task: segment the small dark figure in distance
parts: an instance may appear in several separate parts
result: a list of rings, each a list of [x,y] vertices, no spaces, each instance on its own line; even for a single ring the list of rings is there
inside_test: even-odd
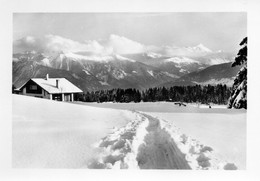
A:
[[[186,107],[187,106],[183,103],[181,102],[178,102],[174,103],[175,105],[184,106]]]

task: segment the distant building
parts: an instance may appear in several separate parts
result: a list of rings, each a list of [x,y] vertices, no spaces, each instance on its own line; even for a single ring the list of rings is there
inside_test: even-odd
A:
[[[66,79],[64,78],[49,78],[49,76],[47,73],[46,78],[33,78],[28,81],[25,83],[19,88],[14,91],[19,92],[19,94],[36,97],[48,99],[52,100],[65,101],[74,101],[74,95],[77,93],[82,93],[83,91],[81,90],[73,84]]]

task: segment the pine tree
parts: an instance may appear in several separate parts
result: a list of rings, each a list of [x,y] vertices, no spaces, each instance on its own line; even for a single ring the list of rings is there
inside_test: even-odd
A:
[[[240,44],[242,47],[239,51],[235,60],[232,64],[232,67],[239,65],[242,65],[242,67],[238,73],[235,79],[233,84],[232,89],[231,95],[228,104],[228,108],[236,108],[238,109],[243,108],[247,109],[247,38],[248,37],[244,38]]]

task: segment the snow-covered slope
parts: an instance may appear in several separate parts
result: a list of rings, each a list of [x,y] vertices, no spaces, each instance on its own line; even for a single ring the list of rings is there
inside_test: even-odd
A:
[[[213,51],[206,47],[202,44],[201,43],[195,46],[185,47],[167,46],[163,47],[162,51],[163,51],[165,55],[170,56],[188,56],[192,57],[203,56],[208,54],[213,53]]]
[[[180,77],[179,81],[191,81],[195,83],[204,85],[211,84],[215,85],[221,83],[221,84],[232,85],[234,78],[236,75],[236,74],[240,67],[233,67],[232,68],[231,63],[222,63],[224,64],[213,65],[206,68],[205,69],[193,72],[192,72],[181,77]]]
[[[219,52],[214,52],[208,53],[204,55],[195,57],[191,57],[194,59],[198,61],[203,64],[214,65],[226,63],[231,62],[233,61],[235,54],[236,53],[229,52],[217,51]]]
[[[165,121],[140,112],[132,111],[97,108],[84,105],[79,105],[36,98],[18,95],[13,95],[13,124],[12,155],[13,167],[32,168],[125,168],[144,169],[148,168],[155,169],[237,169],[236,165],[217,158],[213,148],[202,144],[198,141],[180,132],[173,122]]]
[[[196,63],[200,63],[198,61],[185,57],[172,57],[168,59],[163,60],[165,61],[163,62],[171,62],[179,64],[187,64]]]
[[[149,53],[126,55],[123,57],[127,57],[143,63],[150,66],[154,67],[174,76],[175,77],[181,76],[191,72],[196,71],[203,68],[206,68],[208,65],[196,60],[196,58],[192,57],[188,57],[184,55],[182,56],[167,56],[150,52]]]
[[[99,104],[91,103],[85,105],[89,105],[98,107],[119,109],[136,110],[144,111],[145,113],[157,118],[160,120],[160,124],[168,124],[171,129],[175,127],[180,128],[179,132],[184,134],[189,137],[200,141],[200,144],[204,144],[211,147],[216,157],[223,161],[233,163],[240,169],[245,169],[246,167],[246,110],[227,109],[225,105],[220,106],[218,105],[212,105],[212,109],[210,109],[205,105],[187,105],[187,107],[180,107],[168,102],[159,102],[155,103],[129,103],[113,104],[107,103]],[[150,119],[154,121],[154,118]]]
[[[115,126],[122,127],[135,118],[135,114],[127,111],[121,111],[109,109],[95,108],[77,105],[24,96],[14,95],[13,100],[13,154],[12,158],[14,167],[46,167],[50,168],[54,167],[59,168],[82,168],[87,167],[87,161],[95,156],[95,152],[91,145],[112,132]]]
[[[65,59],[66,58],[70,58],[69,59],[78,61],[82,60],[89,61],[87,60],[92,61],[110,61],[115,59],[111,56],[96,56],[98,55],[86,56],[82,55],[69,52],[69,53],[64,54]]]
[[[202,44],[201,43],[196,46],[189,49],[192,49],[190,50],[201,52],[209,52],[207,53],[213,52],[213,51],[206,47]]]

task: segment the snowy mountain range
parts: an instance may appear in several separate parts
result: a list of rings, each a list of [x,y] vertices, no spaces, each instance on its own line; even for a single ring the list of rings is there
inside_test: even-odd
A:
[[[53,35],[48,35],[40,39],[32,37],[25,37],[14,42],[13,67],[13,84],[18,87],[31,77],[44,77],[47,73],[52,77],[65,77],[83,90],[92,90],[116,88],[134,88],[143,89],[160,85],[171,82],[181,82],[185,85],[184,81],[191,81],[194,83],[200,83],[194,79],[183,78],[193,72],[199,72],[211,66],[220,66],[224,63],[231,62],[233,58],[233,54],[219,51],[215,52],[201,44],[193,47],[184,47],[166,46],[162,47],[146,46],[129,39],[115,35],[111,35],[108,40],[94,41],[89,41],[81,43],[61,37]],[[208,81],[213,80],[211,75],[219,74],[215,82],[222,79],[223,71],[230,71],[229,68],[222,70],[222,73],[214,69],[207,71],[207,75],[202,75],[209,78],[202,81]]]
[[[42,54],[28,52],[27,54],[14,54],[13,69],[13,83],[17,86],[21,85],[25,81],[32,77],[44,77],[48,72],[51,77],[64,77],[71,81],[84,90],[88,90],[107,89],[116,87],[127,88],[131,87],[140,89],[155,86],[161,82],[172,80],[172,76],[170,76],[166,73],[156,68],[118,55],[114,55],[102,57],[92,56],[89,57],[80,55],[59,53],[55,56],[47,57]]]
[[[195,85],[197,84],[202,85],[206,85],[210,84],[211,85],[224,84],[230,87],[234,84],[234,79],[238,71],[240,70],[241,66],[234,67],[230,67],[232,63],[222,63],[224,64],[219,64],[210,66],[202,70],[195,71],[184,75],[179,78],[179,79],[163,83],[159,86],[169,87],[174,86],[186,85],[184,86],[191,85]]]

